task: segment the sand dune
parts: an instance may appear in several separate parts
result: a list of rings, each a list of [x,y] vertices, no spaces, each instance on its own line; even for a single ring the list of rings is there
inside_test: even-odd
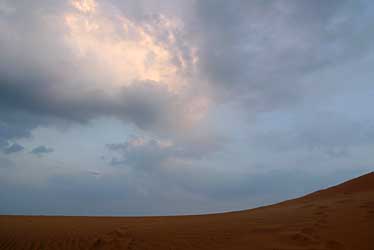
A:
[[[337,250],[349,249],[356,250],[374,250],[374,173],[370,173],[337,186],[316,192],[306,196],[274,205],[250,210],[220,214],[195,216],[155,217],[58,217],[0,216],[0,249],[27,249],[31,250],[68,249],[146,249],[150,250],[195,249],[250,249],[259,250],[263,249],[276,250],[316,249]]]

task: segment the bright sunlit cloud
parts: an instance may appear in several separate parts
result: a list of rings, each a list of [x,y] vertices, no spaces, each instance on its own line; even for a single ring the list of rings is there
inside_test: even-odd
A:
[[[140,22],[133,21],[124,15],[112,5],[103,2],[99,3],[93,0],[75,0],[70,3],[74,8],[63,16],[69,32],[66,36],[67,41],[79,60],[85,64],[89,71],[99,73],[106,81],[109,86],[101,86],[106,88],[130,85],[140,81],[149,81],[154,84],[165,85],[169,91],[176,92],[180,91],[183,86],[187,84],[186,73],[191,71],[197,60],[196,50],[193,46],[185,48],[183,52],[178,43],[178,36],[183,33],[183,26],[180,20],[172,17],[167,17],[162,14],[147,18]],[[192,60],[185,58],[184,53],[190,54]]]

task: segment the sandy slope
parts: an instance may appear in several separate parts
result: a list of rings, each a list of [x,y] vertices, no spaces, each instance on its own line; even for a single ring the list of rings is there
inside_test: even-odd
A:
[[[0,216],[0,249],[136,249],[162,250],[181,249],[271,249],[275,250],[290,249],[329,249],[334,250],[347,249],[358,250],[363,249],[374,250],[374,172],[339,185],[298,199],[287,201],[271,206],[244,211],[223,214],[196,216],[134,218],[82,217],[39,217],[17,216]]]

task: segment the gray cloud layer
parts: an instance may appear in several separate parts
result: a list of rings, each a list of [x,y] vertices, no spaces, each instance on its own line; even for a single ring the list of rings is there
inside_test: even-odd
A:
[[[217,87],[223,88],[224,96],[231,92],[230,98],[241,99],[245,103],[247,111],[254,111],[273,110],[291,102],[293,104],[307,93],[312,86],[304,86],[300,78],[319,69],[343,63],[348,60],[362,56],[372,45],[373,34],[369,31],[372,24],[372,13],[366,14],[368,2],[348,1],[247,1],[198,1],[197,6],[197,19],[195,27],[201,36],[201,65],[204,71],[212,80]],[[316,82],[314,88],[321,88]]]
[[[347,1],[288,1],[280,3],[276,1],[263,2],[259,1],[202,1],[191,7],[195,12],[194,20],[186,23],[194,39],[198,40],[201,74],[209,78],[215,92],[220,96],[234,97],[245,105],[247,111],[259,111],[272,109],[301,98],[310,87],[302,84],[299,77],[319,68],[336,64],[361,55],[368,50],[372,36],[369,30],[371,26],[370,15],[365,13],[366,3]],[[16,1],[4,1],[10,12],[1,14],[2,32],[9,34],[0,41],[1,61],[0,98],[2,121],[0,136],[4,140],[26,136],[29,131],[52,117],[82,122],[103,115],[112,115],[131,122],[144,129],[164,128],[182,119],[183,101],[159,87],[144,83],[126,87],[113,97],[94,89],[77,86],[76,81],[88,81],[84,78],[67,78],[63,84],[59,71],[74,75],[75,67],[71,52],[62,42],[63,37],[59,35],[55,36],[52,32],[63,32],[63,27],[57,26],[53,29],[42,21],[44,17],[54,15],[58,9],[69,8],[63,1],[51,5],[43,1],[28,3]],[[11,113],[19,112],[16,118]],[[17,119],[23,119],[21,124]]]

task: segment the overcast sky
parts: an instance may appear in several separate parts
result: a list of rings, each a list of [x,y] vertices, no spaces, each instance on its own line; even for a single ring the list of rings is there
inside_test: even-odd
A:
[[[249,208],[298,196],[374,170],[374,2],[369,0],[287,0],[283,1],[243,0],[107,0],[0,0],[0,214],[121,215],[156,215],[217,212]]]

